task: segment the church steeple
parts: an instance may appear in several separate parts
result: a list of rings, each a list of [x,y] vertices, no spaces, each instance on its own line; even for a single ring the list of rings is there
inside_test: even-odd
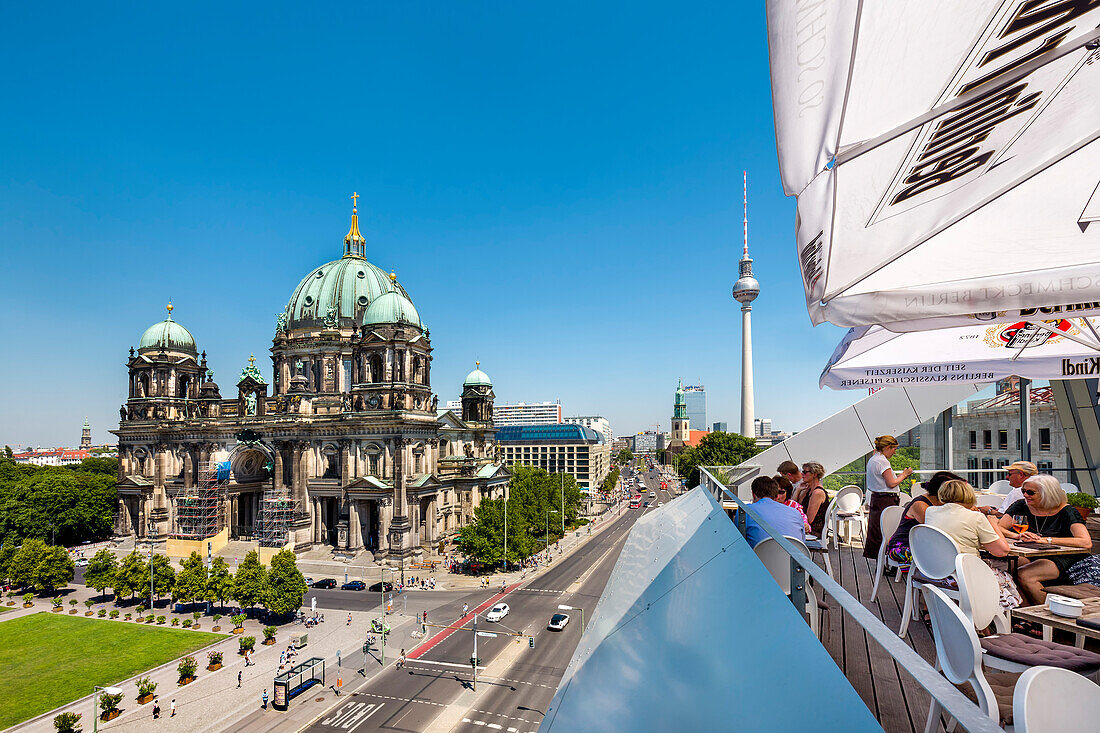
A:
[[[352,257],[365,258],[365,239],[361,234],[358,227],[357,206],[357,198],[360,196],[354,191],[351,197],[353,201],[353,212],[351,224],[349,230],[344,239],[344,257]]]

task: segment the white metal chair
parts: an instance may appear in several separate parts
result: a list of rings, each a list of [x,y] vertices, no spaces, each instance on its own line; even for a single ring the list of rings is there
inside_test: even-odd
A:
[[[884,572],[888,569],[895,570],[895,583],[900,576],[902,565],[890,559],[886,556],[886,551],[889,540],[896,530],[904,515],[905,508],[901,506],[892,506],[884,509],[880,516],[880,527],[883,539],[878,551],[876,567],[876,572],[870,599],[872,603],[877,599],[877,594]]]
[[[784,594],[789,596],[791,592],[791,556],[771,537],[766,537],[753,549]],[[816,594],[807,576],[805,585],[807,601],[806,612],[810,620],[810,627],[816,637],[821,638],[821,616],[827,608],[818,603]],[[802,541],[790,536],[783,537],[802,551],[809,560],[810,552]]]
[[[858,486],[848,485],[839,490],[829,505],[826,515],[823,543],[828,549],[830,539],[839,547],[839,531],[842,524],[845,529],[845,534],[848,544],[851,540],[851,524],[859,526],[861,538],[865,539],[863,507],[864,493]]]
[[[1061,487],[1067,494],[1076,493],[1080,491],[1078,487],[1074,483],[1064,482],[1066,483],[1061,483]]]
[[[958,591],[939,584],[953,575],[955,570],[955,558],[960,553],[954,541],[943,531],[925,524],[919,524],[910,530],[910,549],[913,559],[913,565],[908,573],[901,625],[898,633],[901,638],[906,636],[910,620],[917,617],[918,605],[914,591],[928,585],[937,585],[949,598],[958,599]]]
[[[973,690],[980,709],[1000,726],[1001,718],[997,697],[983,670],[983,652],[973,626],[940,587],[924,586],[922,591],[931,620],[936,651],[936,666],[950,682],[956,685],[969,684]],[[926,722],[925,733],[931,733],[939,727],[939,719],[944,709],[933,696]]]
[[[1008,480],[1002,479],[994,482],[989,486],[989,491],[1003,496],[1008,494],[1011,491],[1012,487]]]
[[[913,499],[909,493],[899,491],[898,495],[899,497],[899,502],[900,506],[905,507]]]
[[[1022,674],[1016,684],[1012,703],[1014,729],[1016,733],[1061,733],[1094,729],[1100,719],[1100,687],[1081,675],[1059,668],[1045,666],[1031,667]]]

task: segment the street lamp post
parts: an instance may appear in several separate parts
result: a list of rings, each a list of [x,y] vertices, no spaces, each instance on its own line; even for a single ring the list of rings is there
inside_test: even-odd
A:
[[[562,508],[561,512],[562,524],[562,534],[564,539],[565,534],[564,517],[565,517],[564,494],[564,469],[561,475],[561,502]]]
[[[581,630],[583,634],[584,628],[584,608],[575,607],[568,605],[558,605],[558,610],[576,610],[580,611],[581,615]]]
[[[106,686],[94,686],[93,701],[93,733],[96,733],[98,726],[98,716],[97,712],[98,704],[98,698],[101,691],[110,695],[119,695],[123,694],[122,688]]]
[[[149,544],[150,547],[149,552],[150,594],[150,610],[154,609],[154,585],[153,562],[153,553],[154,543],[156,536],[156,524],[150,519],[148,528]]]
[[[507,487],[505,487],[504,492],[505,492],[504,503],[504,569],[506,573],[508,569],[507,552],[507,522],[508,496]]]

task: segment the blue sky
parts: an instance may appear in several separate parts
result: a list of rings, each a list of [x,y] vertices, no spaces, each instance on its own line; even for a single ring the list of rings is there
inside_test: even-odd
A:
[[[0,445],[74,445],[86,414],[96,442],[107,441],[125,394],[125,356],[148,325],[162,318],[169,296],[228,395],[250,353],[267,360],[277,314],[308,270],[340,255],[355,190],[370,261],[396,272],[431,330],[435,354],[432,383],[441,400],[454,399],[476,358],[493,379],[499,401],[561,400],[566,413],[607,415],[617,435],[669,423],[677,378],[708,386],[709,420],[739,421],[740,313],[730,295],[741,247],[741,170],[749,170],[750,246],[763,291],[754,308],[756,411],[780,429],[802,429],[863,395],[817,390],[817,376],[842,332],[832,326],[810,327],[793,250],[794,205],[779,189],[762,3],[400,3],[314,6],[268,3],[250,6],[114,4],[11,5],[0,27],[0,57],[7,87],[0,101],[0,239],[5,275],[0,293]]]

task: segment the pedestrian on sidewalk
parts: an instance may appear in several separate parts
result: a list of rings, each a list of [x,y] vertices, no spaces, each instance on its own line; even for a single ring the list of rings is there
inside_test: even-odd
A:
[[[243,671],[239,669],[237,679],[237,688],[240,688],[242,684]]]
[[[175,699],[172,699],[171,702],[170,706],[171,714],[170,712],[170,717],[174,717],[176,714],[176,703]]]
[[[404,648],[402,648],[398,659],[397,666],[398,668],[402,668],[405,664],[406,660],[406,654]]]
[[[468,613],[469,608],[468,603],[464,603],[462,609],[462,616],[465,617]]]
[[[280,660],[279,669],[282,670],[285,665],[286,661],[286,652],[281,650],[280,655]]]
[[[262,693],[262,707],[265,711],[267,709],[268,701],[268,694],[265,688]]]
[[[155,698],[153,705],[153,719],[159,719],[160,713],[159,698]]]
[[[347,626],[350,626],[352,622],[352,614],[349,612],[347,620]]]

